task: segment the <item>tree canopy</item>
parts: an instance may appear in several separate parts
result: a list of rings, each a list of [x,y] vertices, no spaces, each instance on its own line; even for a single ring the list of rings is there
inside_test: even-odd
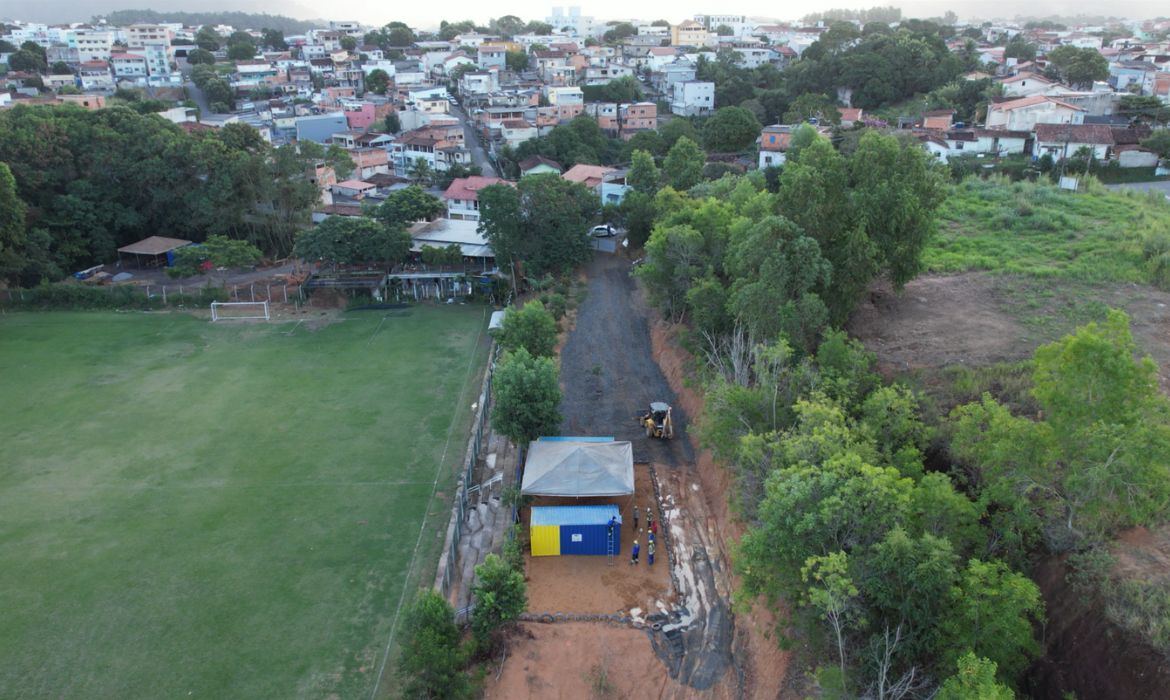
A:
[[[561,398],[556,360],[548,357],[533,357],[523,346],[507,353],[497,366],[493,380],[494,404],[492,408],[492,427],[518,445],[523,447],[540,436],[558,434],[562,418],[559,409]]]
[[[510,260],[522,261],[529,275],[539,276],[549,272],[566,272],[587,259],[591,251],[586,233],[597,217],[600,206],[597,196],[580,184],[567,181],[554,174],[541,174],[525,177],[514,187],[507,185],[492,185],[480,191],[479,198],[481,214],[480,229],[485,234],[502,266]]]

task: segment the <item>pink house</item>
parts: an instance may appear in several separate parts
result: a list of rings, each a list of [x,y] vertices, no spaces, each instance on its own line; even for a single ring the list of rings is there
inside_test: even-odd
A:
[[[377,116],[375,106],[371,103],[364,102],[357,105],[348,105],[344,107],[344,111],[349,128],[353,130],[365,130],[370,128],[377,120]]]

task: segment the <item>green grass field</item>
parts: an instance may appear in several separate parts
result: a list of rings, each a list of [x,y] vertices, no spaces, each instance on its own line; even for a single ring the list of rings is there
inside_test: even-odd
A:
[[[928,272],[954,272],[982,270],[1091,282],[1150,282],[1165,286],[1170,280],[1170,206],[1160,194],[1112,191],[1094,185],[1089,192],[1068,193],[1049,183],[1009,182],[1003,177],[982,180],[972,177],[955,186],[940,210],[939,233],[927,248],[923,259]]]
[[[430,307],[404,311],[348,313],[338,322],[315,331],[288,323],[211,323],[181,314],[46,313],[0,315],[0,698],[369,698],[402,594],[431,579],[446,525],[456,466],[462,462],[470,416],[487,354],[486,316],[484,307]]]

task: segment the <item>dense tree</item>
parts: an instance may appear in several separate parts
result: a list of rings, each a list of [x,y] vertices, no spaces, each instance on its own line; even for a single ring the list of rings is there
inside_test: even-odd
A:
[[[202,26],[196,34],[195,39],[198,48],[211,52],[216,51],[220,48],[222,37],[216,33],[211,26]]]
[[[47,66],[43,58],[38,54],[23,48],[8,56],[8,65],[11,70],[16,71],[24,71],[42,73],[47,70]]]
[[[727,308],[747,328],[753,339],[762,340],[782,334],[796,347],[812,351],[828,321],[828,310],[813,290],[827,286],[832,267],[821,255],[818,244],[793,223],[779,217],[767,217],[734,238],[728,251],[726,267],[733,280]]]
[[[702,171],[706,158],[704,153],[694,141],[684,136],[679,138],[670,149],[663,163],[663,174],[667,184],[680,191],[685,191],[702,181]]]
[[[202,245],[186,246],[175,251],[174,266],[168,269],[168,274],[174,277],[188,277],[218,268],[237,268],[255,265],[262,256],[262,252],[255,246],[246,241],[231,239],[225,236],[213,234],[207,237]]]
[[[25,220],[27,205],[18,197],[15,178],[7,164],[0,161],[0,279],[9,279],[22,268],[21,253],[25,246],[26,240]]]
[[[384,122],[384,127],[387,133],[396,134],[401,130],[401,122],[397,112],[392,112],[386,115]]]
[[[318,261],[335,266],[362,263],[380,263],[389,266],[405,259],[410,249],[411,239],[403,228],[386,226],[372,219],[361,217],[330,216],[313,228],[302,231],[297,235],[294,255],[309,261]]]
[[[679,139],[685,137],[696,143],[701,139],[694,125],[690,120],[679,117],[674,117],[664,123],[658,130],[661,140],[661,147],[655,154],[665,155],[676,144]]]
[[[735,152],[747,150],[753,145],[760,135],[761,125],[753,113],[741,107],[723,107],[716,110],[714,114],[703,125],[703,143],[708,152]]]
[[[959,658],[957,665],[957,673],[945,680],[934,700],[1014,700],[1015,694],[1011,689],[996,680],[997,665],[987,659],[978,657],[973,653],[968,652]]]
[[[366,76],[365,81],[366,88],[376,94],[384,95],[390,83],[390,76],[383,70],[378,68],[373,70]]]
[[[546,357],[534,357],[522,347],[506,354],[497,367],[493,380],[494,404],[492,408],[492,427],[517,445],[524,447],[540,436],[558,434],[562,418],[559,409],[561,398],[556,360]]]
[[[228,59],[235,61],[244,61],[253,59],[256,55],[256,48],[253,44],[241,42],[229,45],[227,52]]]
[[[402,697],[458,700],[471,696],[471,689],[464,668],[466,657],[462,643],[462,635],[454,619],[454,611],[449,602],[430,588],[420,592],[405,613],[402,628],[402,634],[399,638],[400,650],[395,672],[402,685],[400,689]]]
[[[1146,138],[1141,141],[1142,146],[1151,150],[1158,154],[1160,158],[1166,159],[1170,159],[1170,129],[1159,129]]]
[[[796,98],[782,117],[786,123],[797,123],[816,119],[819,123],[840,124],[840,114],[835,104],[824,94],[805,93]]]
[[[643,96],[640,83],[633,76],[624,76],[601,85],[584,85],[582,88],[586,102],[604,102],[627,103],[640,101]]]
[[[631,156],[631,163],[627,175],[627,184],[635,191],[651,196],[657,192],[661,178],[661,174],[658,169],[651,154],[642,150],[634,150]]]
[[[505,61],[508,69],[514,71],[523,71],[528,70],[530,58],[528,53],[523,51],[507,51],[505,55]]]
[[[317,202],[318,190],[304,177],[307,161],[288,146],[275,149],[261,141],[240,137],[242,132],[255,133],[245,125],[189,135],[172,124],[118,104],[95,112],[71,107],[17,107],[0,113],[0,161],[7,162],[16,181],[18,197],[28,205],[27,238],[19,256],[26,266],[8,280],[16,284],[35,284],[45,277],[55,281],[66,272],[115,259],[116,248],[162,231],[199,243],[211,232],[249,241],[271,255],[288,255],[294,232],[307,223],[309,210]]]
[[[611,28],[604,33],[603,39],[606,43],[615,44],[626,38],[637,34],[637,29],[630,22],[616,22],[611,24]]]
[[[1004,49],[1004,58],[1015,58],[1021,63],[1033,60],[1036,56],[1038,48],[1037,45],[1029,41],[1023,33],[1018,33],[1010,38],[1006,43]]]
[[[1049,64],[1047,71],[1050,75],[1075,87],[1089,86],[1095,81],[1103,81],[1109,78],[1109,67],[1107,59],[1098,51],[1092,48],[1081,48],[1069,45],[1061,45],[1046,54]]]
[[[620,206],[620,213],[627,232],[627,239],[630,246],[635,249],[644,246],[650,237],[657,213],[652,195],[635,190],[627,193]]]
[[[418,221],[429,221],[443,214],[447,210],[444,201],[425,191],[420,187],[415,185],[394,191],[374,210],[373,217],[389,227],[408,226]]]
[[[286,51],[289,47],[284,37],[284,31],[277,29],[262,29],[261,46],[269,48],[275,51]]]
[[[472,614],[472,631],[479,650],[486,653],[492,651],[497,643],[499,633],[517,620],[528,604],[524,574],[513,569],[502,559],[494,554],[488,554],[483,563],[475,567],[476,583],[473,588],[475,607]]]
[[[73,71],[68,64],[62,61],[55,61],[50,68],[50,72],[55,75],[69,75],[73,73]]]
[[[214,54],[210,51],[200,48],[190,51],[187,57],[187,62],[192,65],[213,65],[216,61]]]
[[[496,185],[485,188],[480,192],[481,227],[502,265],[511,260],[523,261],[528,274],[538,276],[548,272],[566,272],[587,259],[591,251],[587,238],[587,230],[596,217],[600,204],[596,196],[582,185],[564,180],[555,174],[525,176],[516,186]]]
[[[510,310],[505,317],[499,341],[504,350],[524,349],[534,357],[553,357],[558,333],[557,323],[552,314],[547,311],[539,301],[530,301],[521,308]]]

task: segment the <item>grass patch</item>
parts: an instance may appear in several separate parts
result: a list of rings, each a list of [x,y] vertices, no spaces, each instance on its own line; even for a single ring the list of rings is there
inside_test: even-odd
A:
[[[1170,277],[1161,268],[1170,267],[1170,259],[1160,260],[1170,249],[1170,206],[1162,195],[1127,191],[1110,191],[1095,185],[1088,192],[1069,193],[1048,182],[1011,182],[1001,176],[986,179],[970,178],[954,186],[940,210],[939,233],[924,252],[924,263],[927,271],[948,273],[981,270],[1094,283],[1115,282],[1151,283],[1164,286]]]
[[[183,314],[9,314],[0,318],[0,465],[0,601],[0,686],[8,697],[110,698],[161,697],[368,697],[402,592],[431,577],[442,539],[454,465],[461,461],[472,400],[484,362],[486,320],[482,307],[422,307],[408,317],[383,319],[379,314],[357,314],[315,332],[288,324],[211,324]],[[411,581],[406,575],[424,530]]]
[[[1106,615],[1121,627],[1137,634],[1164,655],[1170,657],[1170,583],[1162,579],[1146,580],[1123,578],[1112,582],[1103,589]]]

